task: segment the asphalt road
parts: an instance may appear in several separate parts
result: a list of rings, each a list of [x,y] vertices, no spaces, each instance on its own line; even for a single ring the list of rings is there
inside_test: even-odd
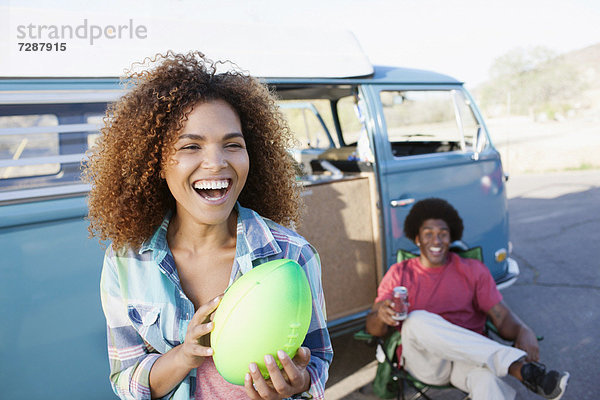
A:
[[[563,399],[591,400],[600,399],[600,255],[600,170],[523,175],[511,177],[507,185],[509,201],[511,240],[513,244],[513,256],[518,262],[522,273],[516,284],[503,291],[505,301],[537,334],[545,336],[540,344],[541,359],[549,368],[566,370],[571,373],[569,387]],[[333,340],[335,355],[326,392],[326,399],[363,400],[378,399],[372,393],[370,383],[375,373],[374,350],[362,343],[354,341],[349,334]],[[517,400],[540,399],[510,376],[505,380],[517,390]],[[430,391],[433,399],[462,399],[461,392],[454,390]]]

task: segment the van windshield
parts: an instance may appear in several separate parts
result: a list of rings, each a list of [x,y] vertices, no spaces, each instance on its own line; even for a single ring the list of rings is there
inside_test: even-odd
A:
[[[462,91],[458,90],[408,90],[404,91],[381,91],[380,95],[388,136],[394,156],[398,157],[430,153],[461,150],[468,151],[474,148],[480,128],[479,124],[471,108],[470,103]]]

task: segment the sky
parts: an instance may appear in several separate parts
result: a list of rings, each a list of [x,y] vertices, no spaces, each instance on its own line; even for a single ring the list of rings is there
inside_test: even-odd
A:
[[[234,41],[244,35],[243,31],[219,27],[236,25],[259,26],[265,29],[287,27],[308,38],[318,29],[344,29],[352,31],[372,63],[426,69],[444,73],[466,82],[467,86],[473,86],[486,80],[491,66],[496,58],[515,48],[522,47],[545,46],[559,53],[580,49],[600,42],[600,0],[506,0],[502,1],[462,0],[304,0],[300,1],[276,0],[245,1],[237,0],[78,0],[0,0],[0,44],[14,52],[14,9],[35,10],[18,16],[29,15],[34,23],[48,23],[57,15],[70,15],[73,21],[78,17],[95,18],[133,18],[139,21],[151,21],[155,17],[166,18],[176,28],[187,24],[212,26],[219,38]]]

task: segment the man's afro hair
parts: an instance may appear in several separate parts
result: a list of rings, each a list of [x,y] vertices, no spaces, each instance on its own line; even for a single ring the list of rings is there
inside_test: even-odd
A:
[[[412,207],[404,222],[404,231],[406,236],[410,239],[414,241],[418,235],[420,228],[424,222],[429,219],[440,219],[446,222],[450,230],[451,241],[461,240],[464,227],[461,218],[455,208],[445,200],[438,198],[428,198],[419,201]]]

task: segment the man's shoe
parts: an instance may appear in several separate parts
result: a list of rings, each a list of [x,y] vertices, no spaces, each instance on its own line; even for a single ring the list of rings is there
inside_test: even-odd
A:
[[[523,384],[529,389],[535,393],[549,399],[557,400],[561,398],[565,392],[570,374],[567,372],[560,372],[552,370],[547,373],[545,366],[539,363],[531,362],[523,365],[521,369],[521,373],[523,380]]]

